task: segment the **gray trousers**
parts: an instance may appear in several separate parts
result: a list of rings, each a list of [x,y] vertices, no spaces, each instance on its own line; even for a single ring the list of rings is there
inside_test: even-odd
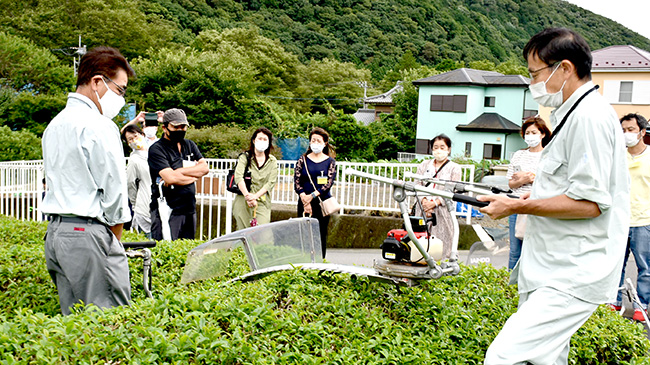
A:
[[[67,217],[53,216],[48,226],[45,241],[45,254],[47,268],[57,288],[61,310],[64,315],[71,314],[70,307],[81,302],[88,304],[92,303],[102,308],[106,308],[129,304],[131,292],[128,264],[124,248],[107,226],[94,219],[78,217]]]
[[[599,305],[590,303],[550,287],[542,287],[527,293],[520,293],[518,310],[507,321],[488,349],[484,361],[484,365],[541,364],[565,365],[569,363],[568,359],[571,337],[589,318]]]

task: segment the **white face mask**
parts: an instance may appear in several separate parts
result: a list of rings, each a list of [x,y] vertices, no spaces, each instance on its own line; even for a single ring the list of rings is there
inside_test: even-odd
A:
[[[562,85],[561,89],[555,93],[550,93],[547,91],[546,84],[557,70],[561,64],[559,62],[558,64],[546,81],[533,84],[529,85],[529,89],[534,100],[539,104],[546,107],[556,108],[563,104],[563,95],[562,91],[566,81]]]
[[[120,110],[124,107],[125,103],[124,97],[117,95],[114,91],[110,89],[106,83],[102,77],[102,79],[107,89],[107,91],[101,99],[96,90],[95,92],[102,110],[102,114],[108,118],[112,119],[119,114]]]
[[[254,142],[255,148],[258,152],[265,152],[268,147],[270,142],[261,140],[257,140]]]
[[[317,154],[321,153],[324,149],[325,145],[324,144],[316,143],[312,143],[311,142],[310,147],[313,153]]]
[[[157,131],[157,127],[153,126],[148,126],[150,127],[144,127],[143,130],[144,133],[146,138],[151,139],[152,139],[156,138]]]
[[[445,160],[449,155],[449,151],[438,149],[432,151],[432,154],[437,161],[441,162]]]
[[[637,145],[641,138],[638,135],[638,133],[629,132],[625,132],[627,133],[624,133],[625,142],[627,147],[633,147]]]
[[[528,147],[533,148],[539,145],[541,141],[541,135],[539,134],[528,134],[527,136],[526,134],[524,139],[528,146]]]

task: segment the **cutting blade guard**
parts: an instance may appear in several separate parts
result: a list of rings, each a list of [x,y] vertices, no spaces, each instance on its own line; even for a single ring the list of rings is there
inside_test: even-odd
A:
[[[294,218],[288,220],[270,223],[237,231],[214,239],[194,248],[188,253],[185,268],[181,280],[183,284],[199,280],[204,280],[225,275],[233,252],[237,247],[243,247],[251,270],[254,271],[281,265],[297,265],[305,263],[319,263],[323,261],[318,220],[311,218]]]

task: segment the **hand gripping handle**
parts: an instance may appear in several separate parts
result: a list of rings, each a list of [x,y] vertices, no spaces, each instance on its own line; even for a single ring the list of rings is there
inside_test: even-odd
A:
[[[485,207],[489,205],[489,202],[479,201],[476,198],[461,194],[454,194],[452,200],[455,201],[464,203],[472,205],[478,207]]]

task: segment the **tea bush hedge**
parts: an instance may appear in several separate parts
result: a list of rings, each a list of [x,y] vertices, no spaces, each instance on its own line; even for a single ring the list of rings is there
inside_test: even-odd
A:
[[[45,268],[42,239],[47,225],[0,218],[0,346],[0,364],[57,363],[120,364],[214,363],[237,364],[362,364],[383,363],[480,364],[487,348],[507,318],[516,309],[517,291],[507,284],[507,272],[486,266],[463,267],[460,275],[427,282],[418,287],[401,289],[340,274],[324,274],[296,271],[280,273],[255,282],[224,285],[223,280],[248,271],[242,251],[234,255],[226,277],[183,286],[179,282],[187,252],[201,242],[193,241],[161,242],[154,250],[154,299],[146,298],[141,289],[141,261],[130,260],[134,303],[130,306],[101,311],[91,306],[77,308],[74,314],[66,317],[60,315],[56,291]],[[647,364],[650,347],[641,325],[628,321],[601,306],[572,339],[570,364]],[[127,233],[124,241],[144,240],[144,237]]]

